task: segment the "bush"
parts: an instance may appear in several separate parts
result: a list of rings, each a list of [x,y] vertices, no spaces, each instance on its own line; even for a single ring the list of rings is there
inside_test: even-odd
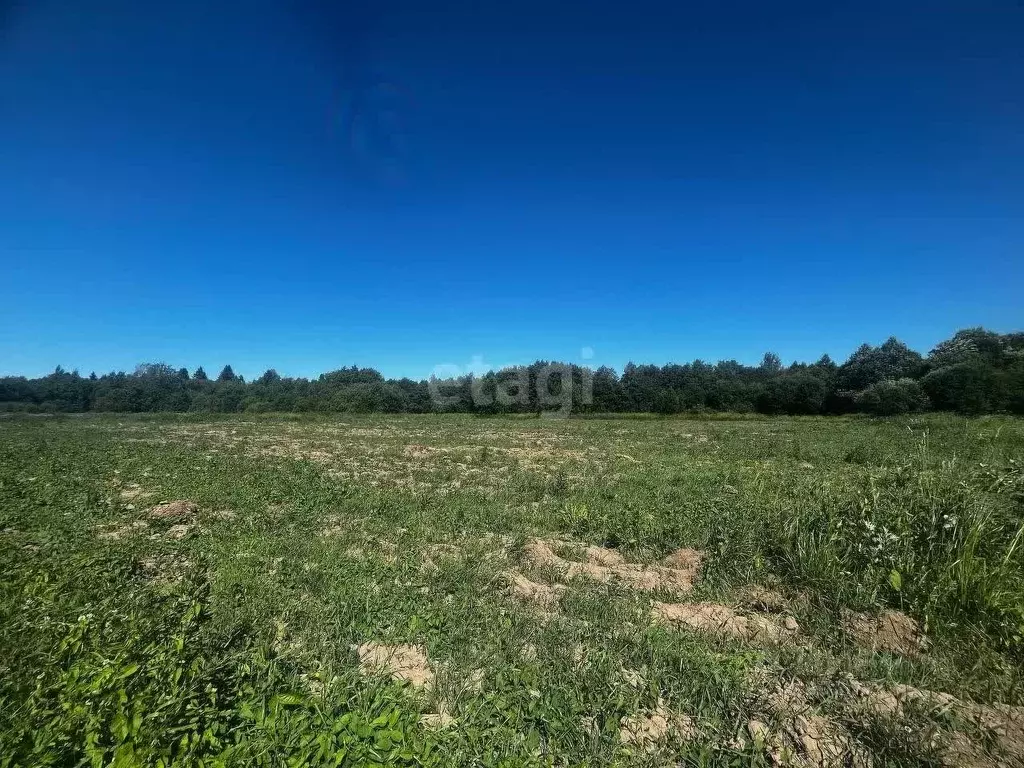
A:
[[[887,416],[911,413],[927,410],[930,404],[927,396],[919,383],[912,379],[905,378],[897,380],[884,380],[871,385],[855,395],[854,402],[857,410],[879,416]]]
[[[782,376],[767,383],[764,390],[757,400],[757,408],[759,412],[769,414],[811,415],[821,413],[826,394],[826,386],[818,377],[807,373],[794,373]]]
[[[962,363],[937,369],[929,373],[921,380],[921,384],[936,409],[975,414],[997,411],[1005,407],[1005,383],[997,371],[983,364],[975,363]]]

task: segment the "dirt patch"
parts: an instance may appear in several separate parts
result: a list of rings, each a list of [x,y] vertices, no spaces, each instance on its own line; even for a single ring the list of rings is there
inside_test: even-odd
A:
[[[607,548],[595,546],[589,546],[585,548],[584,557],[585,562],[596,565],[609,567],[620,566],[626,564],[626,560],[620,553],[615,550]]]
[[[136,564],[143,577],[152,584],[165,585],[180,582],[193,566],[192,562],[186,558],[175,555],[153,555],[136,560]]]
[[[678,604],[655,602],[652,609],[652,617],[657,621],[718,636],[768,644],[782,644],[792,642],[798,634],[799,626],[792,616],[781,617],[758,615],[743,615],[726,606],[714,603]]]
[[[419,716],[419,723],[423,726],[430,729],[438,730],[450,727],[456,722],[455,718],[446,712],[440,712],[436,713],[426,713]]]
[[[970,732],[983,734],[993,754],[986,750],[986,745],[961,732],[941,732],[937,727],[926,729],[920,733],[921,747],[938,752],[944,766],[1024,766],[1024,708],[1003,704],[980,704],[960,699],[947,693],[930,691],[900,684],[885,687],[851,681],[853,694],[847,705],[852,718],[901,723],[912,711],[942,722],[955,721],[967,726]]]
[[[164,538],[171,540],[181,540],[189,536],[196,526],[192,523],[180,523],[171,526],[164,534]]]
[[[140,534],[149,528],[149,524],[145,521],[139,520],[129,522],[108,524],[98,526],[97,531],[97,535],[100,539],[116,541],[132,537]]]
[[[430,667],[424,650],[420,646],[405,644],[391,646],[372,642],[353,647],[359,657],[361,669],[368,673],[385,672],[398,681],[407,682],[416,688],[430,688],[434,681],[434,674]]]
[[[695,577],[699,572],[703,559],[703,553],[698,550],[687,548],[679,548],[662,559],[662,564],[666,567],[676,569],[680,569],[693,572]]]
[[[513,595],[520,600],[534,603],[546,611],[553,611],[557,609],[560,600],[566,588],[563,584],[547,585],[534,582],[515,571],[510,571],[503,574]]]
[[[816,710],[810,703],[803,682],[796,680],[777,686],[772,692],[751,702],[756,715],[746,723],[745,731],[756,747],[762,750],[774,765],[798,768],[866,768],[871,765],[870,757],[864,749],[851,735],[844,726]],[[740,743],[745,747],[745,739],[741,735]]]
[[[771,613],[785,613],[789,608],[789,601],[777,591],[758,585],[751,585],[742,590],[740,596],[743,606],[755,611]]]
[[[462,551],[458,546],[447,543],[436,543],[428,546],[423,554],[421,555],[419,568],[421,572],[432,573],[439,573],[442,569],[441,565],[449,564],[461,557]]]
[[[623,717],[620,721],[619,737],[622,744],[630,746],[652,753],[671,742],[679,744],[691,741],[697,736],[698,732],[695,722],[690,716],[668,710],[660,701],[657,709],[649,713],[643,713],[630,717]]]
[[[758,719],[751,719],[747,724],[747,731],[756,746],[764,751],[774,765],[798,768],[846,768],[850,766],[870,766],[870,761],[864,751],[843,727],[822,715],[809,713],[796,715],[777,724],[770,724]]]
[[[540,539],[533,539],[527,543],[525,550],[527,557],[534,565],[554,568],[565,573],[567,578],[586,578],[604,583],[617,582],[637,590],[646,591],[664,590],[679,593],[690,592],[699,573],[700,557],[689,557],[682,566],[651,566],[622,562],[614,564],[600,564],[592,561],[578,562],[565,559],[556,554],[550,543]],[[588,555],[602,548],[587,546],[586,551]],[[609,560],[607,555],[601,554],[602,559]]]
[[[191,501],[185,500],[176,500],[157,505],[148,511],[148,517],[152,520],[171,522],[182,522],[192,519],[198,512],[199,508],[197,504]]]
[[[858,645],[876,651],[884,651],[910,657],[916,657],[927,647],[927,642],[916,621],[899,611],[887,610],[875,616],[848,612],[843,616],[843,625],[846,632],[851,635]]]

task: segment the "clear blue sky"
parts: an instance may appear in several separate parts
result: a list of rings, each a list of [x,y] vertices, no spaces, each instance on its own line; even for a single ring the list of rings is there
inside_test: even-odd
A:
[[[788,360],[847,356],[861,341],[880,342],[893,333],[923,352],[958,328],[982,324],[1001,332],[1024,327],[1024,7],[1014,2],[579,2],[213,2],[0,1],[0,373],[39,375],[58,365],[101,372],[156,360],[216,372],[225,362],[250,377],[273,365],[284,375],[308,375],[350,364],[373,365],[388,375],[426,377],[437,364],[506,364],[549,358],[613,365],[728,358],[755,363],[769,348]]]

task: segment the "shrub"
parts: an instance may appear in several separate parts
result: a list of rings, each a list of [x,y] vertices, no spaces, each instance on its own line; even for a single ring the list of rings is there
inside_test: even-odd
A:
[[[757,399],[757,411],[768,414],[783,414],[805,415],[821,413],[826,394],[826,386],[818,377],[807,373],[794,373],[782,376],[767,383],[763,392]]]
[[[921,380],[921,384],[936,409],[956,411],[973,414],[996,411],[1005,407],[1004,381],[997,371],[985,365],[977,363],[962,363],[937,369],[929,373]]]
[[[854,400],[857,410],[879,416],[889,416],[923,411],[929,407],[929,399],[919,383],[912,379],[905,378],[897,380],[884,380],[871,385],[855,395]]]

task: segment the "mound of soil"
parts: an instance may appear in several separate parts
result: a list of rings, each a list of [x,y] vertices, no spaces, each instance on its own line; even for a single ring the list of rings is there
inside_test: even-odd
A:
[[[817,711],[810,702],[803,683],[797,680],[776,686],[769,694],[756,697],[752,703],[757,715],[746,723],[746,731],[756,746],[762,749],[773,765],[797,768],[866,768],[871,765],[870,757],[842,724]]]
[[[149,510],[148,517],[153,520],[172,522],[184,522],[189,520],[195,516],[198,512],[199,508],[197,504],[191,501],[185,500],[175,500],[158,505]]]
[[[654,712],[637,714],[631,717],[623,717],[620,721],[619,737],[622,744],[638,748],[651,753],[671,742],[688,742],[695,738],[698,732],[693,718],[684,714],[671,712],[660,702],[658,707]]]
[[[954,767],[967,766],[1024,766],[1024,708],[1003,704],[981,704],[959,699],[951,694],[926,690],[900,684],[885,687],[852,681],[853,693],[848,705],[851,717],[886,722],[899,726],[912,711],[925,715],[932,720],[965,724],[971,734],[960,732],[951,733],[930,729],[920,734],[923,747],[938,750],[944,766]],[[971,738],[979,732],[983,739]]]
[[[768,644],[781,644],[791,642],[798,636],[799,626],[792,616],[779,617],[760,615],[743,615],[724,605],[713,603],[680,604],[655,602],[652,609],[653,620],[722,637],[728,637]]]
[[[557,609],[559,601],[566,588],[562,584],[548,585],[537,583],[514,571],[504,574],[508,582],[513,595],[524,601],[536,603],[539,607],[549,611]]]
[[[396,680],[406,682],[417,688],[427,688],[433,686],[434,674],[429,665],[424,649],[420,646],[405,644],[391,646],[373,642],[369,642],[355,647],[363,671],[372,674],[384,671]]]
[[[605,583],[616,582],[641,591],[664,590],[679,593],[690,592],[699,574],[701,555],[693,550],[684,550],[689,554],[676,560],[680,564],[675,566],[653,565],[649,566],[625,562],[618,553],[596,547],[585,547],[587,560],[583,562],[571,561],[559,556],[548,542],[540,539],[533,539],[526,544],[526,555],[534,565],[554,568],[565,573],[567,578],[586,578]]]
[[[843,624],[845,631],[854,639],[857,644],[874,651],[884,651],[910,657],[918,656],[926,647],[926,640],[917,622],[905,614],[892,610],[886,610],[875,616],[848,612],[844,615]]]

